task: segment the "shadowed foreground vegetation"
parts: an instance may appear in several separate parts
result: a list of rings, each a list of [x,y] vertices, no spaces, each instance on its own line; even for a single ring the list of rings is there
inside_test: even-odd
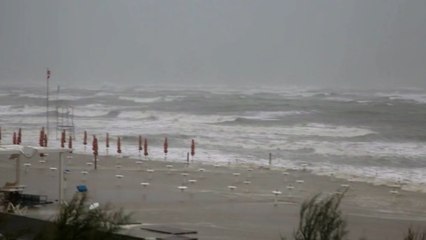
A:
[[[120,229],[120,225],[128,223],[130,218],[128,215],[124,215],[122,210],[116,211],[112,211],[108,206],[104,208],[98,208],[90,209],[87,205],[87,194],[77,194],[69,203],[62,206],[58,217],[53,222],[53,224],[47,226],[41,233],[36,236],[35,240],[75,240],[108,239],[117,239],[112,236]]]
[[[103,239],[107,240],[112,239],[116,240],[126,238],[116,233],[120,230],[120,226],[130,222],[130,216],[124,214],[122,210],[112,211],[109,206],[103,207],[89,207],[87,203],[87,194],[76,194],[70,202],[61,206],[58,216],[52,221],[39,226],[36,230],[28,228],[19,232],[7,232],[0,236],[0,240],[14,240],[26,236],[25,239],[46,240],[92,240]]]
[[[342,214],[340,208],[340,204],[345,194],[344,192],[340,194],[335,194],[325,197],[323,197],[319,194],[303,202],[300,211],[300,217],[298,227],[295,231],[291,239],[296,240],[346,240],[349,232],[347,229],[347,223]],[[426,231],[422,232],[416,231],[411,228],[410,227],[402,240],[426,240]],[[288,240],[288,238],[282,237],[281,240]],[[359,240],[367,240],[367,238],[363,238]]]
[[[403,240],[426,240],[426,231],[422,232],[417,232],[411,228],[409,228],[407,233]]]
[[[124,214],[122,210],[116,211],[112,211],[108,206],[103,208],[94,208],[90,209],[87,204],[87,196],[84,194],[76,194],[70,203],[61,206],[60,212],[51,224],[46,225],[42,230],[35,234],[35,240],[92,240],[101,239],[108,240],[112,239],[116,240],[124,237],[116,234],[122,225],[130,222],[130,216]],[[319,194],[303,202],[300,211],[300,218],[298,226],[293,234],[292,238],[281,237],[282,240],[346,240],[348,233],[346,220],[343,217],[340,205],[345,193],[323,197]],[[420,232],[409,228],[402,240],[426,240],[426,232]],[[0,240],[15,240],[28,233],[28,231],[20,231],[22,232],[3,233],[4,236],[0,235]],[[4,223],[4,219],[0,219],[0,224]],[[358,240],[366,240],[369,239],[365,237]]]
[[[337,240],[344,239],[348,232],[346,228],[346,222],[342,215],[342,213],[339,208],[342,199],[345,194],[333,195],[323,198],[319,194],[304,202],[303,201],[300,211],[300,218],[298,227],[293,236],[293,240]]]

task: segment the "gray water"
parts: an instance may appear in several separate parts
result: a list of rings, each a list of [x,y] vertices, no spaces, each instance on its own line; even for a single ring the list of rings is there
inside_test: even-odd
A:
[[[84,129],[88,131],[89,135],[96,134],[100,141],[101,154],[105,152],[104,140],[106,131],[110,133],[112,146],[110,152],[115,152],[115,140],[117,136],[123,137],[123,151],[125,155],[138,156],[138,134],[148,139],[150,159],[163,159],[163,138],[168,136],[169,146],[168,160],[185,161],[193,138],[196,142],[196,153],[193,160],[213,163],[243,163],[268,164],[268,154],[272,153],[274,166],[297,168],[303,163],[308,164],[308,168],[319,174],[334,174],[346,178],[378,182],[400,182],[414,189],[425,189],[426,175],[426,92],[419,90],[400,90],[384,91],[312,89],[293,88],[289,89],[253,89],[235,90],[215,88],[206,89],[196,88],[134,87],[130,88],[76,89],[62,89],[59,95],[51,91],[50,125],[54,127],[56,116],[55,107],[56,103],[74,106],[74,120],[76,127],[76,152],[83,152],[82,138]],[[38,143],[38,131],[45,123],[45,90],[41,88],[4,88],[0,89],[0,122],[3,132],[2,144],[11,143],[12,132],[21,126],[24,134],[23,143],[34,145]],[[52,127],[50,139],[55,139],[55,132]],[[56,141],[50,145],[59,145]]]

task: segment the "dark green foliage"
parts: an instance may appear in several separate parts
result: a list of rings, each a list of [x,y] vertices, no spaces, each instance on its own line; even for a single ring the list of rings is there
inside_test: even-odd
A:
[[[298,228],[294,235],[294,240],[339,240],[344,239],[348,232],[346,229],[346,223],[339,208],[342,199],[345,194],[335,194],[321,199],[319,194],[310,199],[302,203],[300,214],[300,219]]]
[[[1,229],[0,236],[0,240],[12,240],[21,239],[21,237],[31,233],[32,232],[28,229],[30,228],[18,229],[19,230],[13,229],[7,229],[8,221],[9,221],[7,216],[6,218],[6,215],[0,215],[0,231]]]
[[[84,194],[78,194],[66,205],[62,205],[59,215],[52,224],[42,231],[36,238],[39,240],[78,240],[101,239],[113,239],[113,234],[119,230],[119,225],[127,223],[129,220],[129,216],[125,216],[122,211],[112,212],[107,208],[97,208],[90,211],[87,205],[87,196]]]
[[[426,232],[423,232],[421,233],[414,230],[410,227],[408,230],[408,231],[405,237],[404,236],[404,240],[426,240]]]

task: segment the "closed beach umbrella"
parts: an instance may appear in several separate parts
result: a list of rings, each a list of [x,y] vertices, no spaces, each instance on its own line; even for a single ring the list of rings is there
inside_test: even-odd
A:
[[[39,146],[43,147],[44,145],[44,139],[45,135],[44,128],[43,126],[41,130],[40,129],[39,142]]]
[[[144,140],[144,156],[148,156],[148,143],[146,137]]]
[[[142,149],[142,137],[143,136],[139,135],[138,146],[139,146],[138,150],[141,151],[142,151],[143,147]]]
[[[13,144],[17,144],[17,136],[15,131],[13,134],[13,139],[12,140]]]
[[[167,155],[168,151],[168,141],[167,136],[164,141],[164,154]]]
[[[61,134],[61,148],[64,148],[65,146],[65,142],[66,134],[64,129]]]
[[[69,136],[68,147],[71,151],[72,149],[72,136],[71,135]]]
[[[87,145],[87,131],[84,131],[84,135],[83,144],[86,145]]]
[[[22,130],[20,127],[18,130],[17,144],[21,144],[22,140]]]
[[[122,153],[121,148],[121,141],[120,137],[118,137],[117,142],[117,153],[120,154]]]
[[[193,157],[195,154],[195,143],[194,139],[192,139],[191,148],[191,156]]]
[[[109,148],[110,144],[109,146],[109,133],[106,133],[106,148]]]
[[[98,155],[98,142],[96,136],[97,135],[93,135],[92,148],[95,159]]]
[[[47,147],[48,145],[48,137],[46,132],[44,135],[44,147]]]

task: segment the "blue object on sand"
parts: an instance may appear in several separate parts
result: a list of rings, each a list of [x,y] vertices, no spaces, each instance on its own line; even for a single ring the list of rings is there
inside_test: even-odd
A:
[[[86,185],[77,185],[77,188],[78,192],[87,192],[88,190]]]

